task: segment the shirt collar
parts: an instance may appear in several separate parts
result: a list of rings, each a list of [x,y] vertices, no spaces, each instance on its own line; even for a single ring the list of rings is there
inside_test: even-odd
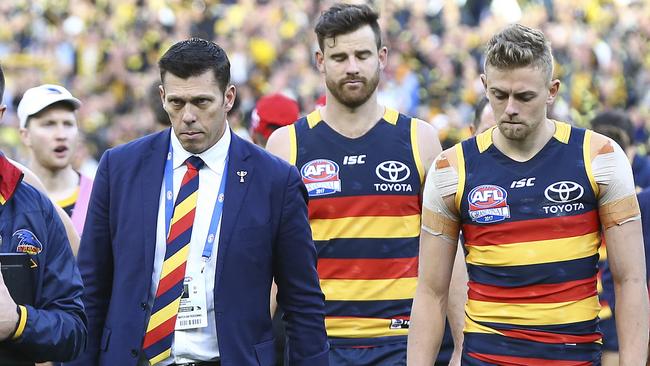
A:
[[[231,133],[227,121],[226,122],[225,130],[222,137],[211,147],[205,151],[199,154],[193,154],[185,150],[171,127],[171,142],[173,153],[173,170],[183,165],[186,160],[193,155],[199,156],[205,163],[207,167],[220,174],[223,169],[228,152],[231,139]]]
[[[12,197],[23,177],[22,171],[12,164],[1,151],[0,154],[0,205],[3,205]]]

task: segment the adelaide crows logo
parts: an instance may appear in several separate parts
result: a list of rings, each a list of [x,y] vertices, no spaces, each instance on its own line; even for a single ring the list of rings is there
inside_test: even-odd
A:
[[[38,254],[42,251],[43,247],[41,243],[32,232],[26,229],[20,229],[13,233],[12,238],[16,238],[18,242],[17,246],[16,251],[22,253],[26,253],[30,255],[34,255]]]

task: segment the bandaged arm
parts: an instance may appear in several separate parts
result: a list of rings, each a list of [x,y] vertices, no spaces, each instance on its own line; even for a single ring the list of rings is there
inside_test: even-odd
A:
[[[608,258],[614,281],[616,302],[615,312],[616,324],[619,341],[619,359],[621,365],[638,364],[639,360],[647,360],[648,330],[649,319],[648,312],[648,298],[645,275],[645,260],[639,209],[634,187],[632,171],[626,156],[620,147],[613,141],[596,134],[593,139],[595,144],[592,163],[594,177],[599,187],[599,213],[607,246]]]
[[[466,296],[467,275],[464,266],[454,266],[454,259],[457,254],[459,227],[459,219],[455,213],[454,200],[457,187],[458,176],[447,157],[454,154],[452,148],[439,156],[433,164],[427,177],[424,190],[422,228],[420,239],[419,269],[418,284],[411,314],[411,323],[408,339],[408,365],[423,365],[430,366],[436,358],[441,342],[445,325],[445,312],[449,320],[455,344],[455,353],[459,353],[462,346],[462,327],[464,323],[463,298],[454,298]],[[452,277],[452,269],[463,271],[463,275],[453,275],[454,280],[460,282],[450,284]]]

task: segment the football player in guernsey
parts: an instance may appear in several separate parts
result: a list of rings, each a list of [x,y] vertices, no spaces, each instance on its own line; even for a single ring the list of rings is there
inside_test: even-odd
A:
[[[76,110],[81,106],[81,102],[76,98],[63,86],[50,84],[44,84],[29,89],[24,93],[18,106],[17,111],[20,122],[20,130],[22,141],[30,152],[31,157],[28,167],[40,178],[47,190],[47,194],[54,201],[69,215],[78,234],[81,235],[85,221],[86,214],[93,181],[75,170],[72,166],[73,155],[79,143],[79,130],[77,121]]]
[[[447,289],[459,231],[463,231],[469,279],[462,360],[462,365],[600,365],[601,339],[598,323],[599,305],[596,284],[598,250],[602,235],[606,240],[617,297],[616,317],[620,347],[620,365],[644,365],[648,341],[648,300],[640,216],[630,165],[620,147],[608,137],[547,118],[547,107],[557,95],[561,82],[552,78],[553,60],[550,45],[541,31],[515,24],[494,35],[487,45],[483,83],[497,122],[496,126],[443,152],[435,161],[425,187],[419,278],[412,314],[408,348],[408,365],[430,365],[435,356],[442,332]]]
[[[336,4],[322,14],[315,29],[320,48],[316,53],[317,67],[324,77],[327,89],[325,106],[300,119],[295,124],[278,129],[269,139],[267,149],[291,162],[299,169],[310,196],[309,215],[313,236],[318,252],[318,270],[321,286],[326,298],[326,326],[331,348],[330,365],[405,365],[412,299],[416,289],[421,212],[421,189],[428,167],[441,149],[434,129],[427,123],[404,115],[377,103],[377,86],[387,59],[387,48],[382,45],[377,13],[366,5],[348,5]],[[458,336],[462,337],[462,301],[455,307]]]

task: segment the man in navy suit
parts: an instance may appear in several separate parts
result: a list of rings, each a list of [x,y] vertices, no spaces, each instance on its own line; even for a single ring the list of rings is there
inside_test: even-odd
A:
[[[228,366],[273,365],[276,359],[269,307],[270,290],[273,277],[278,285],[278,302],[285,311],[289,365],[327,365],[328,346],[324,326],[324,298],[320,289],[316,269],[316,254],[307,217],[307,193],[296,169],[240,138],[230,131],[226,118],[235,98],[235,87],[229,83],[230,65],[225,51],[213,42],[194,38],[174,44],[159,61],[162,83],[160,90],[162,102],[172,122],[171,128],[107,151],[100,161],[79,254],[79,265],[86,288],[84,299],[89,320],[88,351],[75,363],[79,365],[219,365]]]

